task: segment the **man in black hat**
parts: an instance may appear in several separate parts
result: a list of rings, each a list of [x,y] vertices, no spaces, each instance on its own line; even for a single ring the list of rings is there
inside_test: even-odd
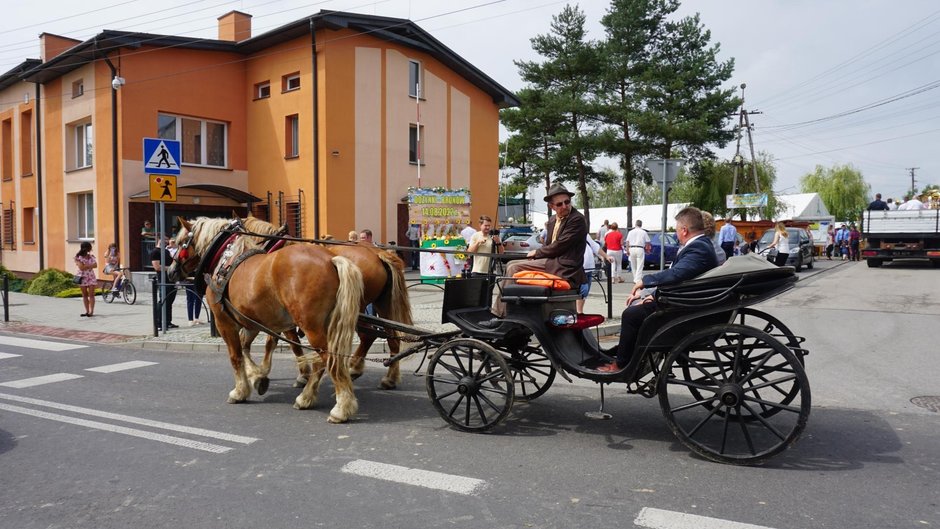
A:
[[[555,183],[550,188],[544,200],[555,213],[547,223],[545,244],[537,250],[529,251],[526,256],[527,260],[517,260],[509,263],[505,274],[511,278],[517,272],[531,270],[543,271],[560,277],[576,288],[587,280],[583,268],[584,253],[588,228],[585,217],[572,206],[571,197],[575,195],[559,183]],[[505,316],[506,306],[498,295],[492,310],[499,317]]]

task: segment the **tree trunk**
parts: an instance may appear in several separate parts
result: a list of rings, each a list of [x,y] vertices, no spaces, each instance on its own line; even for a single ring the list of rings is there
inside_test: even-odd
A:
[[[545,160],[549,160],[549,151],[548,140],[543,137],[543,155]],[[550,175],[550,171],[546,170],[545,175],[545,192],[547,193],[551,186]],[[549,218],[552,216],[553,212],[551,208],[547,207],[547,215]]]

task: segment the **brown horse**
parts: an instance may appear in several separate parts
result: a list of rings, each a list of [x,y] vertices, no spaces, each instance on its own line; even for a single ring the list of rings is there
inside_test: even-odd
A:
[[[404,262],[396,255],[372,245],[360,244],[331,244],[323,247],[330,253],[347,258],[357,265],[362,272],[364,284],[364,295],[360,308],[364,309],[366,305],[372,304],[378,316],[390,320],[409,325],[413,323],[409,298],[404,273]],[[364,370],[365,356],[376,338],[373,334],[359,332],[360,343],[350,362],[350,372],[353,378],[358,378]],[[247,232],[270,235],[275,234],[279,229],[266,221],[250,216],[242,221]],[[379,384],[381,389],[393,389],[401,382],[400,367],[396,362],[391,365]],[[298,347],[291,345],[292,350],[297,357],[300,374],[298,381],[303,380],[309,372],[309,367],[301,355],[301,351]],[[265,358],[259,370],[265,375],[270,371],[269,350],[273,349],[276,339],[269,337],[265,351]],[[390,336],[387,341],[391,357],[399,353],[401,340]],[[296,336],[286,335],[290,339],[296,341]],[[247,347],[244,354],[248,355]]]
[[[363,289],[362,276],[357,266],[349,259],[331,254],[322,248],[311,245],[297,245],[269,254],[259,253],[248,257],[231,271],[226,294],[220,293],[210,286],[205,295],[219,332],[226,343],[235,378],[235,387],[229,394],[228,403],[243,402],[250,396],[252,386],[247,375],[240,330],[244,329],[253,338],[263,326],[272,332],[279,333],[299,327],[306,335],[311,347],[316,349],[319,362],[330,374],[336,393],[336,404],[329,414],[329,422],[343,423],[357,412],[358,406],[345,358],[351,350]],[[199,258],[217,259],[206,253],[218,234],[230,224],[230,220],[201,217],[191,223],[181,218],[182,228],[177,236],[180,251],[168,272],[170,281],[175,281],[192,273]],[[306,409],[315,405],[323,367],[309,377],[303,391],[295,400],[294,408]],[[229,243],[227,251],[236,256],[259,247],[251,237],[239,236]],[[255,386],[261,394],[265,389]]]

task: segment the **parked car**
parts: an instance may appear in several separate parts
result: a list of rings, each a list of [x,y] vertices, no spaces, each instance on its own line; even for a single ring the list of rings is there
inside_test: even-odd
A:
[[[805,228],[787,227],[789,245],[791,250],[786,263],[787,266],[793,266],[798,273],[804,267],[812,269],[814,265],[814,242],[811,234]],[[777,253],[775,247],[765,252],[769,245],[773,242],[774,234],[774,229],[767,229],[758,241],[757,252],[765,255],[768,261],[774,262]],[[795,251],[798,247],[799,251]]]
[[[651,240],[650,251],[645,254],[644,268],[659,268],[660,258],[660,242],[661,232],[648,233]],[[680,245],[674,233],[666,233],[665,258],[667,266],[675,260]],[[628,270],[629,256],[628,249],[625,249],[622,264],[624,270]]]
[[[521,233],[523,234],[512,234],[508,236],[503,240],[504,250],[507,253],[519,253],[524,254],[532,250],[536,250],[542,246],[537,239],[537,234],[531,233],[527,234]]]
[[[499,235],[504,242],[510,235],[530,235],[534,233],[533,227],[529,225],[519,224],[505,224],[500,226],[499,231]]]

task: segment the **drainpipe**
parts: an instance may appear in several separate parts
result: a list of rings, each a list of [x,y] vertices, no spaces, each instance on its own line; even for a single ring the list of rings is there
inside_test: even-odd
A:
[[[320,200],[319,179],[319,154],[318,147],[319,141],[318,118],[318,91],[317,58],[315,27],[315,17],[310,17],[309,22],[312,51],[312,73],[313,131],[313,199],[314,231],[313,238],[319,238],[321,233],[320,226],[320,211],[319,204]]]
[[[111,127],[112,143],[111,147],[112,155],[112,195],[114,242],[120,241],[119,216],[119,208],[120,204],[119,199],[118,185],[119,181],[118,158],[118,128],[117,105],[117,89],[112,86],[111,95]],[[117,70],[109,58],[105,57],[104,59],[110,70],[112,81],[117,75]]]
[[[38,217],[39,259],[39,270],[45,269],[44,240],[44,221],[45,215],[43,199],[43,171],[42,138],[43,136],[41,126],[41,85],[37,81],[36,86],[35,106],[36,126],[36,150],[37,154],[36,161],[37,183],[37,199],[40,210]]]

